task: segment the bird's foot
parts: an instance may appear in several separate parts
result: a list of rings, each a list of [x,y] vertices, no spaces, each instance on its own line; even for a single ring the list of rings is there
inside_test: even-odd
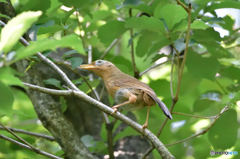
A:
[[[143,130],[148,127],[148,124],[146,122],[143,126],[142,124],[142,130]]]
[[[117,110],[117,108],[116,107],[112,107],[113,111],[114,110],[111,114],[114,114]]]
[[[142,124],[142,132],[143,134],[144,129],[148,127],[148,124],[146,122],[143,126]],[[142,134],[141,137],[142,138],[145,136]]]

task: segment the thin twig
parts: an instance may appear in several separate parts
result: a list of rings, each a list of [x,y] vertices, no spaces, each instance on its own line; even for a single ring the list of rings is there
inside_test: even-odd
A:
[[[109,52],[117,43],[121,38],[121,36],[117,38],[113,40],[113,41],[101,56],[100,59],[104,59],[105,57]],[[156,0],[152,0],[148,3],[148,7],[149,6]],[[142,12],[141,12],[137,14],[136,17],[140,17],[142,14]]]
[[[58,64],[63,65],[69,69],[80,77],[85,81],[87,85],[91,90],[92,91],[95,98],[95,99],[99,100],[98,96],[97,96],[95,91],[94,91],[89,83],[84,76],[83,76],[79,73],[77,72],[79,71],[77,71],[67,64],[63,62],[59,62],[55,61],[54,63]]]
[[[171,72],[170,85],[170,87],[171,97],[174,98],[173,87],[173,74],[174,62],[174,58],[172,58]]]
[[[207,117],[199,116],[188,114],[177,112],[173,112],[170,114],[174,114],[188,116],[197,118],[208,119],[215,119],[216,117],[217,116],[213,116]]]
[[[112,133],[114,126],[114,124],[112,123],[108,123],[110,124],[106,124],[107,136],[108,140],[107,138],[108,146],[109,155],[110,159],[114,159],[115,157],[114,156],[113,141],[113,137]]]
[[[152,69],[162,65],[168,62],[168,61],[172,61],[172,58],[167,59],[166,61],[156,64],[155,64],[152,66],[148,68],[139,74],[139,76],[141,76],[146,73]],[[180,59],[184,57],[184,55],[178,57],[180,58]],[[174,56],[174,58],[175,58],[175,57]]]
[[[105,51],[101,56],[100,59],[104,59],[105,57],[109,52],[117,43],[121,38],[121,37],[115,39],[114,40]]]
[[[181,143],[183,142],[191,139],[204,134],[211,128],[219,117],[229,109],[229,106],[225,106],[222,111],[221,111],[219,115],[208,117],[203,117],[195,116],[187,114],[182,113],[172,112],[172,114],[177,114],[189,116],[199,118],[210,119],[214,119],[214,121],[207,127],[209,128],[207,128],[201,132],[187,138],[176,142],[174,143],[169,144],[165,145],[166,147],[171,146],[176,144]],[[154,148],[154,146],[151,146],[144,154],[141,159],[145,159],[152,151]],[[167,119],[166,121],[167,117],[163,123],[166,123],[161,125],[163,126],[161,128],[165,126],[165,125],[168,120]]]
[[[215,81],[217,84],[222,90],[225,94],[229,94],[228,93],[225,89],[215,77]]]
[[[178,73],[177,71],[178,74],[177,75],[179,80],[180,72],[180,60],[179,56],[180,54],[178,50],[176,49],[175,45],[172,41],[170,37],[169,36],[170,43],[171,41],[172,46],[175,51],[177,55],[177,69]],[[172,55],[175,57],[175,54]]]
[[[186,45],[184,53],[184,56],[181,67],[180,74],[178,81],[178,83],[176,92],[176,96],[175,97],[177,101],[178,99],[178,98],[180,87],[181,82],[183,73],[184,72],[184,68],[187,56],[188,46],[188,45],[190,38],[190,32],[191,28],[190,30],[191,20],[191,11],[192,7],[190,2],[189,4],[189,5],[188,9],[189,7],[188,15],[188,28],[186,38]]]
[[[82,44],[84,49],[86,49],[85,43],[83,37],[81,33],[81,22],[79,20],[79,14],[81,14],[77,11],[75,11],[76,13],[76,18],[78,23],[79,31],[79,37],[81,38]]]
[[[139,72],[136,67],[135,59],[134,54],[134,45],[133,34],[133,30],[131,27],[130,32],[130,38],[132,38],[131,45],[131,55],[132,65],[134,73],[134,77],[138,79],[139,77]],[[129,12],[129,16],[131,19],[132,15],[132,10],[130,7]]]
[[[29,143],[23,139],[19,136],[17,135],[12,131],[6,127],[0,122],[0,124],[4,129],[10,133],[15,137],[24,143],[36,152],[38,153],[40,151],[42,151],[34,147]]]
[[[161,142],[152,132],[147,129],[142,130],[142,126],[139,124],[133,121],[129,118],[119,112],[112,113],[115,111],[113,109],[102,103],[92,98],[81,91],[77,90],[56,90],[33,85],[26,83],[22,83],[30,89],[36,91],[44,93],[53,95],[70,96],[75,96],[85,102],[95,106],[102,111],[120,120],[125,123],[144,136],[150,141],[151,141],[154,146],[159,153],[162,157],[163,159],[168,158],[174,158],[171,153],[167,150]]]
[[[191,139],[204,134],[209,131],[209,130],[219,118],[219,117],[229,109],[229,106],[225,106],[224,109],[220,112],[221,113],[213,118],[215,118],[213,122],[204,130],[201,132],[187,138],[174,143],[165,145],[166,147],[171,146],[176,144],[181,143],[183,142]]]
[[[41,150],[38,152],[34,151],[35,150],[30,147],[24,144],[12,139],[0,134],[0,138],[4,139],[5,140],[15,144],[23,148],[25,148],[29,150],[33,151],[39,154],[53,159],[63,159],[59,157],[58,157],[46,152]]]
[[[52,141],[56,141],[55,140],[52,136],[45,135],[43,134],[35,133],[31,132],[20,129],[13,128],[9,127],[7,127],[7,128],[16,133],[19,133],[28,135],[42,138]],[[0,126],[1,131],[2,130],[6,130],[4,127]]]
[[[186,11],[187,13],[191,12],[191,9],[188,8],[190,7],[188,7],[181,2],[180,0],[176,0],[178,4],[182,6]]]

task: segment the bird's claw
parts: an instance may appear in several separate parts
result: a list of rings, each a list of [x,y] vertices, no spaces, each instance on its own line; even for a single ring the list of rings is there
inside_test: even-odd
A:
[[[144,123],[146,124],[142,125],[142,130],[143,130],[148,127],[148,124]]]
[[[113,107],[112,108],[114,111],[110,114],[114,114],[117,110],[117,108]]]

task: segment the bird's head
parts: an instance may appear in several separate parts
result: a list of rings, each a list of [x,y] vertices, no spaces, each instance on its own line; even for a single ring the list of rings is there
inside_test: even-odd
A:
[[[96,61],[95,61],[89,64],[80,65],[80,68],[86,69],[91,71],[93,72],[102,78],[111,74],[118,70],[118,69],[115,65],[108,61],[102,60],[98,60]]]

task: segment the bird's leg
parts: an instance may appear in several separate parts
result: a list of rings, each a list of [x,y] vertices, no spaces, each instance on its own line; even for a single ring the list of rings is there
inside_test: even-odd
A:
[[[117,110],[117,108],[130,103],[135,103],[137,99],[137,97],[133,94],[131,93],[129,96],[129,100],[120,104],[114,106],[111,108],[115,111],[110,114],[112,114],[116,112]]]
[[[144,129],[148,127],[148,122],[149,114],[150,106],[148,106],[147,115],[146,121],[144,125],[143,124],[142,129]]]

